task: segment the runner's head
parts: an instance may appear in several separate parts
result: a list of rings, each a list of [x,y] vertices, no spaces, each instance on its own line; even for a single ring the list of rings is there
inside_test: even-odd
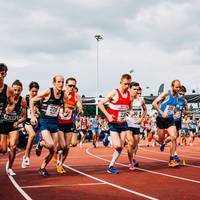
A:
[[[180,88],[179,92],[179,96],[182,96],[180,97],[184,96],[187,91],[185,87],[185,86],[182,85]]]
[[[23,85],[22,84],[19,80],[15,80],[12,84],[13,91],[14,93],[14,97],[18,98],[20,96],[23,89]]]
[[[171,84],[172,92],[177,93],[179,92],[181,85],[180,81],[178,80],[173,80]]]
[[[33,81],[29,84],[29,94],[31,98],[37,95],[39,88],[39,84],[37,82]]]
[[[53,77],[53,84],[56,90],[57,89],[59,91],[61,91],[63,89],[64,83],[64,77],[61,75],[57,75]]]
[[[138,94],[139,87],[139,83],[135,82],[131,82],[130,87],[129,85],[130,89],[130,92],[133,97],[136,97]]]
[[[122,91],[126,92],[129,88],[129,86],[131,83],[131,79],[132,79],[130,74],[123,74],[121,77],[120,83]]]
[[[8,69],[6,65],[4,63],[0,63],[0,81],[3,81],[7,74]]]
[[[73,77],[69,77],[68,79],[67,77],[66,83],[66,87],[67,91],[71,92],[70,93],[74,91],[76,91],[76,79]]]

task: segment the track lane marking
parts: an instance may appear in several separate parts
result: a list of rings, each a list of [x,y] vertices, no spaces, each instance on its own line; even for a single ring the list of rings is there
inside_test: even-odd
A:
[[[158,199],[153,197],[137,192],[124,187],[111,183],[107,181],[105,181],[101,179],[96,177],[83,172],[71,167],[67,165],[63,164],[63,166],[69,169],[82,175],[90,178],[105,184],[116,188],[130,193],[137,195],[144,198],[153,200],[157,200]]]
[[[190,182],[195,183],[196,183],[200,184],[200,181],[195,180],[182,177],[171,175],[163,173],[153,171],[142,168],[136,168],[136,169],[147,172],[154,174],[155,174],[168,177],[177,179]],[[90,152],[89,151],[90,148],[87,148],[86,150],[86,154],[87,153],[93,157],[97,158],[98,159],[103,160],[107,162],[110,162],[110,160],[105,159],[95,155]],[[121,166],[128,167],[128,165],[116,162],[116,164]]]

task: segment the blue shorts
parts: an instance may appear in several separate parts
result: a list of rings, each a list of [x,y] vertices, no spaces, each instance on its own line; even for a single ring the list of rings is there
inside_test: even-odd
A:
[[[99,133],[99,129],[97,128],[93,128],[90,130],[97,132],[95,133]]]
[[[108,126],[110,131],[117,132],[119,133],[123,131],[127,131],[128,130],[128,126],[127,122],[126,122],[122,124],[118,124],[110,122],[109,121]]]
[[[46,130],[50,132],[51,133],[55,133],[59,131],[59,129],[57,119],[56,120],[54,119],[45,119],[39,118],[39,130],[40,132]]]

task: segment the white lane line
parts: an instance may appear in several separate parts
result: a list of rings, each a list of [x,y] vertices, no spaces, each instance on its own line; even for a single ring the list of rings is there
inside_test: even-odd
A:
[[[143,194],[129,189],[115,184],[113,184],[107,181],[105,181],[96,177],[85,173],[69,166],[64,164],[63,166],[64,166],[69,169],[82,175],[90,178],[100,182],[108,185],[119,189],[133,194],[140,196],[144,198],[153,200],[157,200],[158,199],[144,194]]]
[[[168,161],[163,160],[155,158],[142,156],[141,155],[137,155],[137,157],[144,158],[145,159],[157,161],[162,162],[168,163]],[[188,164],[185,164],[185,166],[196,168],[200,168],[200,166]],[[127,155],[127,153],[123,153],[125,152],[122,153]]]
[[[7,174],[8,176],[8,177],[14,186],[23,197],[27,200],[32,200],[32,199],[19,185],[12,176],[11,176]],[[6,164],[6,174],[8,169],[8,164]]]
[[[74,184],[70,184],[56,185],[38,185],[24,186],[20,188],[25,188],[23,189],[28,188],[28,189],[31,188],[42,188],[57,187],[67,187],[82,186],[92,186],[101,185],[105,185],[105,183],[97,183],[93,182],[95,183],[86,183]]]
[[[139,147],[140,150],[146,151],[158,154],[162,154],[169,155],[168,153],[155,151],[151,150],[149,150]],[[185,155],[181,154],[178,155],[188,158],[196,159],[199,160],[199,158]]]
[[[136,168],[136,169],[147,172],[154,174],[155,174],[168,177],[177,179],[190,182],[195,183],[196,183],[200,184],[200,181],[195,180],[181,177],[167,174],[153,171],[144,169],[145,168]],[[103,160],[107,162],[110,162],[110,160],[105,159],[95,155],[89,152],[89,148],[90,149],[89,147],[87,150],[86,148],[86,153],[87,153],[92,156],[98,159]],[[129,166],[121,163],[116,163],[116,164],[122,166],[127,167]]]

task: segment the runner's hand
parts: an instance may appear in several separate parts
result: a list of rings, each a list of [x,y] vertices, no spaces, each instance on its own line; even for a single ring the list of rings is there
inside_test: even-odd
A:
[[[163,113],[160,115],[164,118],[168,118],[168,115],[165,113]]]
[[[114,120],[114,115],[108,114],[110,115],[107,115],[108,120],[109,122],[113,122]]]
[[[31,117],[31,120],[30,121],[32,125],[36,125],[37,123],[38,122],[36,117]]]

